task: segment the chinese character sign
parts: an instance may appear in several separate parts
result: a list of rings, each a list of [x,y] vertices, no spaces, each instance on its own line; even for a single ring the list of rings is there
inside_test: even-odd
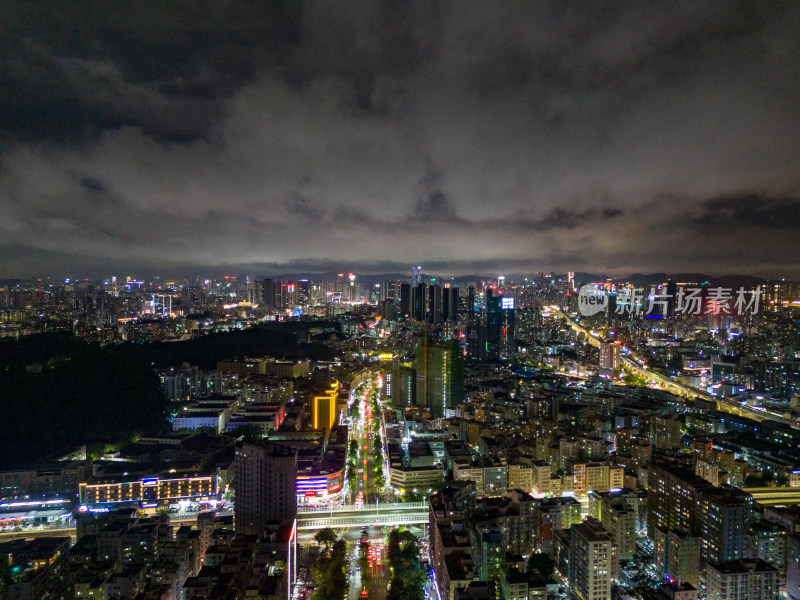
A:
[[[702,315],[706,314],[733,315],[758,314],[763,289],[760,285],[750,290],[740,287],[736,290],[720,286],[707,288],[681,286],[676,289],[675,294],[661,293],[652,285],[647,293],[643,287],[626,287],[617,289],[615,314],[640,316],[668,314],[671,304],[675,315]],[[594,285],[586,285],[581,287],[578,298],[580,315],[590,316],[605,310],[608,305],[606,290]]]

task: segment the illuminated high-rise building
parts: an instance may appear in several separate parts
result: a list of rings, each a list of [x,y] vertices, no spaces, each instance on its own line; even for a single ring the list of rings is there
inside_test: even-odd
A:
[[[467,303],[467,355],[470,359],[481,360],[485,360],[486,356],[485,331],[485,325],[477,308],[476,301],[475,286],[470,286],[468,290]]]
[[[434,416],[443,417],[446,410],[454,408],[460,404],[463,398],[463,357],[458,339],[450,339],[443,343],[423,342],[417,345],[416,372],[417,379],[416,390],[416,400],[418,405],[428,408]]]
[[[486,354],[489,361],[497,361],[508,357],[514,352],[515,338],[515,301],[513,296],[496,295],[489,288],[486,293]]]
[[[701,558],[708,562],[716,563],[745,558],[745,537],[749,527],[751,515],[751,506],[743,497],[721,488],[711,488],[702,491],[698,500],[697,507],[701,541]]]
[[[326,429],[330,431],[336,421],[336,402],[338,391],[338,383],[332,385],[331,389],[324,395],[314,396],[312,403],[312,423],[314,429]]]
[[[780,586],[780,580],[778,570],[772,565],[758,558],[748,558],[715,563],[711,563],[707,566],[705,586],[707,600],[772,600],[779,596]]]
[[[442,323],[442,288],[438,285],[430,285],[427,290],[427,312],[426,319],[429,323],[436,324]]]
[[[266,308],[282,309],[286,308],[291,300],[296,300],[296,289],[295,284],[291,282],[287,283],[270,279],[264,279],[261,283],[261,305]]]
[[[391,301],[397,304],[400,300],[401,281],[393,280],[387,280],[380,284],[380,301]]]
[[[599,371],[601,376],[613,376],[615,371],[619,370],[620,354],[620,346],[612,341],[604,341],[600,343],[599,354]]]
[[[286,306],[293,308],[299,304],[299,288],[296,282],[290,281],[285,284],[285,290]]]
[[[611,581],[616,578],[618,567],[617,548],[613,537],[596,519],[589,517],[586,521],[572,526],[570,530],[569,555],[569,582],[581,599],[586,600],[611,600]]]
[[[333,290],[334,294],[338,294],[340,298],[345,296],[345,274],[340,272],[337,276]]]
[[[415,287],[422,283],[421,277],[422,275],[421,270],[422,266],[415,266],[417,267],[412,267],[411,284],[412,287]]]
[[[687,583],[695,587],[699,584],[700,564],[700,554],[701,538],[691,534],[684,529],[671,529],[666,531],[656,528],[654,538],[654,560],[656,567],[656,573],[662,578],[667,578],[678,584]]]
[[[416,370],[413,364],[400,361],[398,358],[394,358],[392,368],[392,378],[391,399],[392,403],[395,408],[405,408],[416,404]]]
[[[297,287],[297,303],[299,304],[306,305],[310,304],[311,296],[311,288],[312,286],[308,279],[303,279],[298,282]]]
[[[690,465],[676,460],[659,458],[653,461],[648,469],[648,493],[647,522],[648,536],[655,537],[657,527],[663,531],[674,530],[686,530],[695,536],[700,532],[697,508],[702,491],[713,486],[696,475]]]

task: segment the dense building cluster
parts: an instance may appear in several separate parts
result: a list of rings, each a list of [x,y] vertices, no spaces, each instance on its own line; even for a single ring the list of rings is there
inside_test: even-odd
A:
[[[134,342],[147,352],[155,341],[172,340],[170,357],[151,364],[161,383],[163,427],[101,446],[89,445],[40,456],[37,463],[0,466],[0,593],[8,598],[256,598],[305,600],[313,591],[314,543],[307,532],[331,525],[347,532],[380,525],[380,507],[415,531],[434,593],[445,600],[561,600],[571,593],[582,599],[769,600],[781,593],[800,600],[800,345],[798,288],[789,282],[757,283],[758,309],[745,314],[719,308],[723,282],[577,281],[576,277],[539,274],[519,282],[432,279],[415,266],[410,280],[338,274],[328,281],[234,278],[187,281],[138,280],[17,282],[0,289],[0,323],[7,347],[33,333],[62,332],[105,347]],[[229,337],[267,325],[280,342],[213,357],[180,356],[180,345]],[[23,378],[48,378],[70,360],[70,355],[44,355],[26,362]],[[651,298],[665,298],[654,310],[618,309],[640,288],[651,289]],[[582,283],[602,292],[604,306],[589,316],[580,311]],[[698,288],[702,310],[693,315],[674,303]],[[370,577],[381,577],[377,559],[370,563]],[[363,536],[372,558],[381,555]]]

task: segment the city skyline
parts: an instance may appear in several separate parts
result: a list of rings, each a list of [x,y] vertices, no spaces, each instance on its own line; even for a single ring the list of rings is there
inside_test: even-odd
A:
[[[222,2],[209,12],[184,2],[151,7],[33,2],[0,6],[0,59],[4,67],[0,131],[0,278],[145,273],[188,276],[197,272],[271,274],[303,271],[409,272],[412,264],[443,276],[580,270],[619,276],[660,271],[798,279],[800,204],[800,63],[800,6],[795,3],[622,3],[498,5],[439,3],[272,4],[252,7]]]

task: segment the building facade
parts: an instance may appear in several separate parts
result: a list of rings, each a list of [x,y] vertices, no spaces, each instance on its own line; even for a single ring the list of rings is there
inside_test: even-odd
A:
[[[235,486],[236,490],[235,513],[236,532],[263,536],[274,523],[294,519],[296,513],[296,487],[297,451],[293,448],[272,442],[249,443],[237,443],[235,459]]]

